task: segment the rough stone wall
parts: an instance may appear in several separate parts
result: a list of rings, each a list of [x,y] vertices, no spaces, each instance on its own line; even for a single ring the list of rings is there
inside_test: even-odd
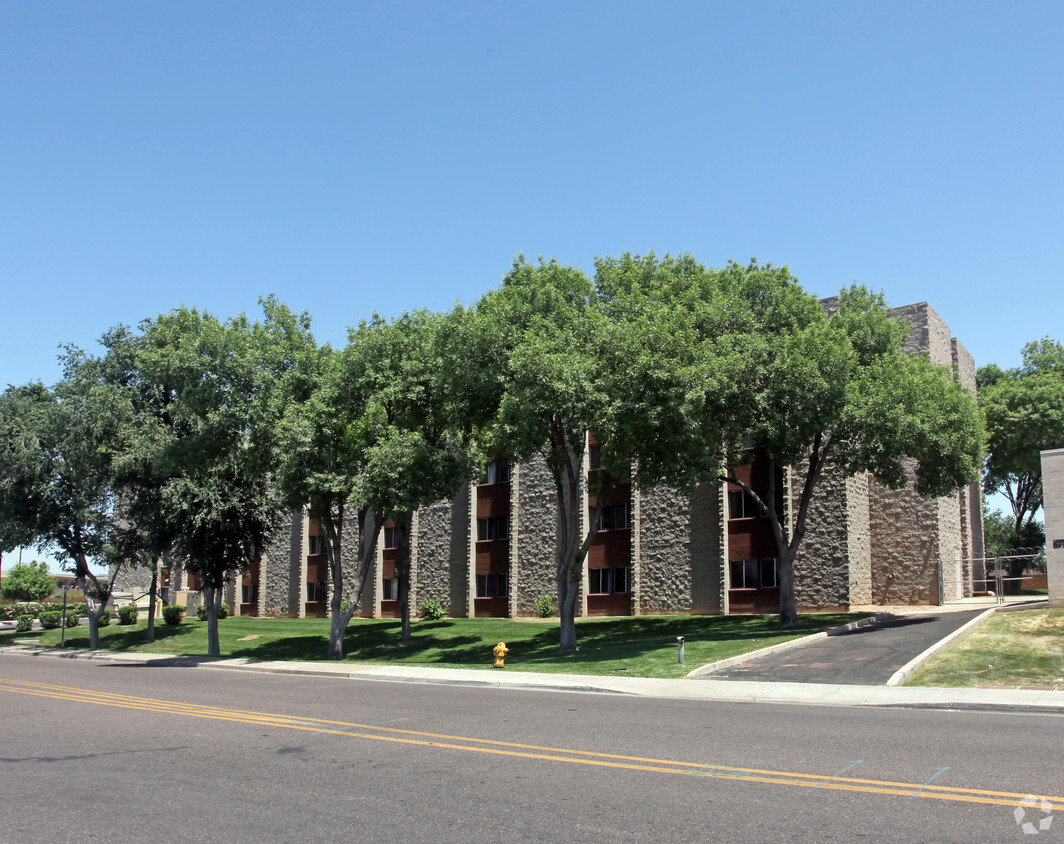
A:
[[[954,601],[964,597],[965,588],[964,577],[965,567],[963,557],[961,499],[957,493],[936,499],[938,506],[938,531],[939,553],[941,561],[942,599],[946,602]],[[938,602],[933,598],[932,603]]]
[[[1049,592],[1049,602],[1051,607],[1064,607],[1064,449],[1055,449],[1041,452],[1041,461],[1043,492],[1043,510],[1046,532],[1047,585]]]
[[[468,581],[465,573],[468,563],[468,538],[469,484],[463,484],[452,500],[441,501],[419,509],[416,548],[419,565],[419,582],[418,597],[419,603],[428,600],[437,600],[453,616],[466,615],[465,599],[456,603],[456,581],[460,591],[464,592]]]
[[[859,543],[851,540],[852,521],[850,511],[852,507],[851,494],[857,491],[836,467],[827,466],[815,487],[806,522],[807,530],[794,563],[795,598],[797,606],[802,610],[847,607],[851,604],[850,590],[851,566],[859,561],[851,560],[851,553]],[[800,490],[805,478],[803,470],[795,469],[792,473],[795,489]]]
[[[926,301],[892,309],[890,313],[893,317],[902,319],[909,324],[909,334],[903,346],[904,351],[911,354],[926,354],[932,362],[953,368],[953,345],[948,326]]]
[[[724,612],[725,591],[726,527],[723,510],[723,486],[715,483],[705,483],[696,488],[691,498],[690,532],[687,547],[691,571],[691,605],[689,611],[698,614],[718,614]]]
[[[984,583],[975,583],[985,578],[982,493],[980,484],[976,482],[958,491],[961,517],[961,551],[965,582],[964,595],[970,595],[973,588],[985,588]],[[977,391],[975,359],[957,339],[953,337],[952,347],[953,371],[959,382],[975,396]]]
[[[265,615],[275,608],[288,615],[298,615],[301,604],[303,586],[301,574],[301,559],[304,541],[303,533],[305,528],[302,511],[293,512],[288,520],[288,527],[278,530],[266,549],[260,564],[260,615]]]
[[[692,553],[693,499],[663,484],[641,492],[639,520],[633,527],[639,534],[640,558],[637,562],[639,573],[638,592],[633,595],[633,603],[638,602],[638,614],[647,615],[690,612],[693,607],[692,584]],[[703,526],[699,531],[700,536],[706,534]]]
[[[511,501],[511,586],[515,615],[530,616],[535,614],[534,600],[542,595],[557,596],[555,553],[558,527],[556,494],[553,479],[545,460],[540,454],[519,467],[520,475],[516,502]]]
[[[871,514],[871,548],[874,603],[884,605],[936,604],[938,600],[938,561],[941,556],[938,502],[916,494],[912,487],[910,471],[910,484],[899,490],[890,490],[873,479],[869,481],[869,503]]]
[[[873,603],[872,586],[869,496],[869,477],[867,473],[861,473],[847,479],[847,520],[849,572],[849,606],[864,605]]]

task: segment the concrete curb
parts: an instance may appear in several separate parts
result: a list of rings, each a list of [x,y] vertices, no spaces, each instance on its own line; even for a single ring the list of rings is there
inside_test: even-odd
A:
[[[820,632],[714,662],[692,670],[684,678],[691,679],[704,676],[716,671],[769,655],[801,647],[827,637],[874,625],[893,617],[891,613],[877,613],[876,615],[849,623],[827,631]]]

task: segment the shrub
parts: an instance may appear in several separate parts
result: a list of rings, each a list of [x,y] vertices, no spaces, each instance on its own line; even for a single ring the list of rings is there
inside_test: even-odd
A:
[[[0,586],[0,593],[3,597],[19,601],[41,601],[53,594],[56,589],[56,580],[48,571],[48,565],[44,562],[33,562],[26,564],[18,563],[6,573]]]
[[[29,632],[31,629],[33,619],[33,615],[19,615],[16,620],[16,632],[24,633],[25,632]]]
[[[0,605],[0,620],[14,620],[18,614],[18,605],[15,603],[4,603]]]
[[[97,627],[100,628],[105,627],[109,625],[111,620],[110,611],[105,610],[101,617],[97,621]]]
[[[538,598],[534,601],[534,608],[539,618],[548,618],[553,615],[555,607],[555,597],[545,595]]]
[[[59,628],[62,620],[62,611],[47,611],[40,613],[39,619],[42,629],[55,629]]]
[[[230,608],[228,604],[224,602],[218,606],[217,616],[219,620],[227,618],[230,613]],[[197,616],[200,621],[207,621],[207,610],[205,605],[201,603],[197,608]]]
[[[136,623],[140,611],[136,605],[132,603],[121,607],[117,611],[120,625],[131,625]]]
[[[77,612],[73,610],[68,610],[66,616],[66,628],[76,628],[79,624],[79,616]]]
[[[434,599],[429,599],[420,603],[419,612],[420,617],[428,620],[435,621],[442,619],[446,614],[445,610],[438,600]]]
[[[185,615],[186,610],[185,607],[174,605],[167,605],[162,608],[163,619],[167,625],[176,625],[180,624]]]

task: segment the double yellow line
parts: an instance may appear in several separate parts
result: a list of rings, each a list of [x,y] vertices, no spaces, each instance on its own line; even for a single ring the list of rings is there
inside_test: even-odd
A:
[[[922,784],[738,767],[622,755],[483,739],[339,721],[233,709],[139,697],[33,682],[0,678],[0,691],[119,708],[259,725],[324,734],[462,751],[657,773],[716,778],[790,786],[890,795],[911,798],[956,801],[989,805],[1030,806],[1033,799],[1047,803],[1054,810],[1064,810],[1064,797],[950,787],[927,783]]]

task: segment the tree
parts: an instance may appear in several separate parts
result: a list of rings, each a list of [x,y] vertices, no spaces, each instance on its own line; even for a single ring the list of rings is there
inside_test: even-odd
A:
[[[341,659],[343,655],[343,637],[350,620],[357,609],[373,564],[375,545],[381,517],[372,518],[368,506],[358,510],[358,527],[363,543],[354,585],[346,582],[343,564],[343,552],[348,504],[364,466],[364,455],[354,425],[363,406],[359,397],[342,383],[341,355],[328,346],[307,350],[301,368],[306,375],[290,383],[281,429],[278,469],[278,484],[288,509],[307,508],[308,514],[319,525],[329,563],[331,581],[329,659]]]
[[[10,532],[1,544],[8,545],[12,537],[31,537],[40,550],[52,550],[72,567],[77,583],[87,597],[99,603],[89,619],[90,647],[98,647],[98,621],[104,612],[118,568],[113,570],[111,579],[101,581],[90,567],[89,559],[100,559],[115,527],[111,475],[117,435],[129,413],[121,394],[99,379],[82,351],[69,346],[63,356],[64,378],[51,390],[38,383],[8,388],[0,398],[0,512],[6,513],[1,527]]]
[[[1012,520],[1010,548],[1028,545],[1030,526],[1042,505],[1040,451],[1064,447],[1064,345],[1048,337],[1024,346],[1022,366],[1004,371],[993,363],[978,370],[979,395],[985,418],[988,452],[983,473],[983,490],[987,494],[1003,493],[1010,503]],[[1011,576],[1018,576],[1020,570],[1014,570]],[[1021,560],[1013,568],[1023,565]]]
[[[361,594],[379,534],[386,520],[393,521],[401,556],[396,568],[403,643],[410,642],[410,522],[415,509],[454,495],[461,483],[477,476],[484,462],[483,429],[494,412],[498,389],[490,360],[495,352],[486,324],[478,312],[457,306],[447,313],[410,312],[389,323],[376,315],[350,332],[350,341],[342,356],[341,391],[348,396],[355,411],[347,430],[348,443],[357,457],[350,498],[358,512],[362,541],[358,592],[349,599],[347,618]],[[334,570],[333,617],[340,610]]]
[[[182,308],[146,323],[137,363],[147,381],[166,393],[169,428],[159,442],[152,469],[165,479],[160,493],[173,521],[175,549],[188,560],[189,569],[200,577],[208,621],[208,654],[219,655],[217,616],[223,588],[259,554],[278,524],[280,503],[274,480],[278,421],[283,408],[283,392],[277,388],[295,368],[301,351],[312,343],[307,315],[297,317],[271,297],[263,300],[264,321],[254,324],[242,315],[223,323],[205,312]]]
[[[507,355],[499,368],[505,378],[505,392],[500,404],[496,436],[500,451],[522,462],[541,454],[554,480],[558,519],[555,572],[560,620],[560,650],[577,650],[575,617],[584,560],[598,532],[602,507],[613,487],[630,479],[641,488],[665,481],[684,489],[720,472],[720,452],[686,447],[698,430],[701,443],[711,428],[720,439],[715,417],[694,417],[686,398],[700,372],[691,345],[695,323],[673,306],[668,294],[685,284],[713,284],[704,267],[689,256],[658,258],[626,255],[598,260],[594,281],[575,268],[541,260],[534,265],[519,257],[501,286],[481,301]],[[586,475],[584,468],[589,431],[601,445],[601,464]]]
[[[984,517],[984,541],[985,553],[988,558],[1022,555],[1026,559],[1019,561],[1023,564],[1032,559],[1045,544],[1045,532],[1043,524],[1038,521],[1028,521],[1024,522],[1018,544],[1015,532],[1015,522],[1013,518],[999,510],[987,511]]]
[[[787,269],[752,263],[746,267],[733,263],[720,272],[746,305],[727,341],[737,352],[732,376],[726,382],[716,381],[715,390],[729,384],[725,398],[731,423],[726,443],[729,467],[741,462],[750,442],[762,448],[771,462],[768,493],[761,496],[730,471],[723,478],[744,488],[770,521],[780,562],[780,622],[783,627],[798,623],[794,595],[793,563],[806,532],[808,511],[818,484],[829,466],[847,477],[866,471],[888,488],[899,488],[911,481],[907,462],[911,462],[913,487],[922,495],[940,496],[975,480],[980,460],[981,432],[974,399],[945,368],[901,350],[907,328],[890,317],[883,298],[856,284],[842,291],[831,314],[800,288]],[[801,487],[792,504],[790,525],[779,511],[776,467],[796,467]],[[721,395],[705,395],[705,402],[718,409]]]
[[[17,564],[9,571],[0,588],[0,596],[8,600],[30,602],[40,602],[53,595],[56,589],[56,579],[49,573],[47,563],[32,562],[28,564]]]

